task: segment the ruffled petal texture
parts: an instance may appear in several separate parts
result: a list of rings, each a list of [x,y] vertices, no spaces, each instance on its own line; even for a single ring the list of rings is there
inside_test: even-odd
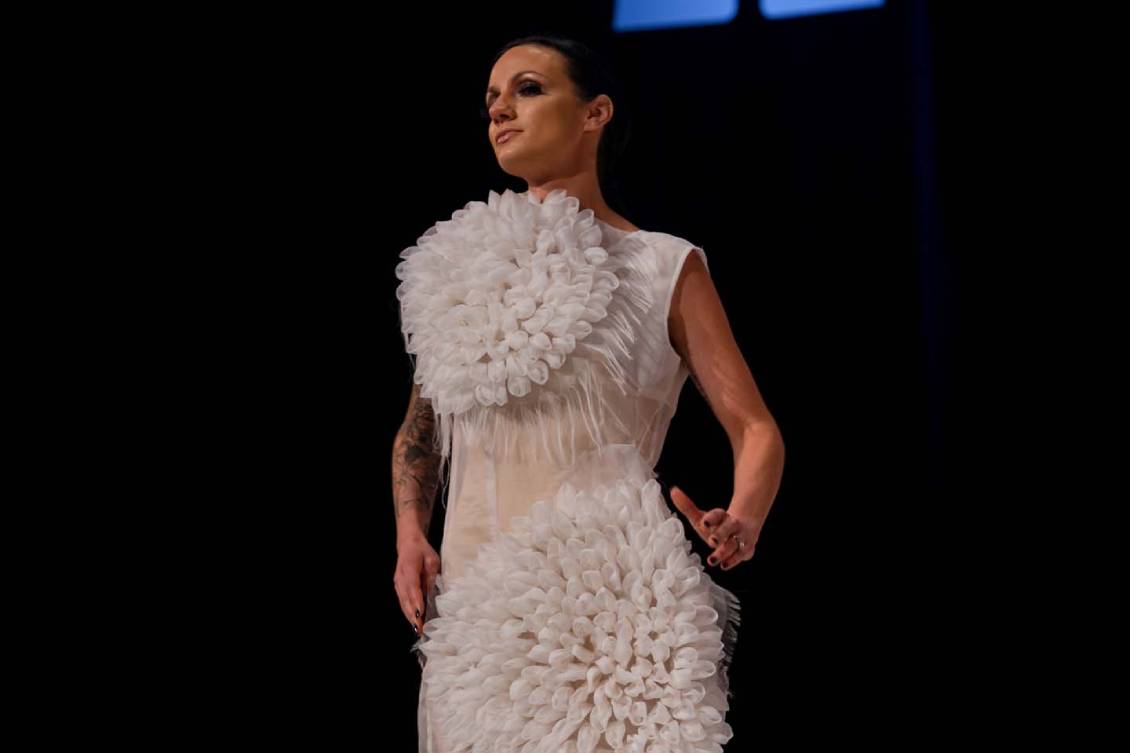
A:
[[[424,634],[415,646],[424,656],[424,688],[435,734],[446,751],[516,753],[720,753],[733,732],[725,717],[729,707],[728,671],[739,622],[739,601],[712,581],[665,500],[658,482],[634,446],[610,445],[584,461],[552,498],[535,501],[528,516],[512,519],[510,528],[482,546],[462,575],[445,584],[435,601],[438,614],[425,623]]]
[[[551,436],[550,426],[570,426],[563,413],[581,416],[594,444],[604,444],[602,384],[612,384],[625,395],[635,388],[630,365],[632,346],[646,314],[656,304],[650,283],[656,268],[649,248],[633,234],[607,245],[590,209],[578,212],[579,200],[558,188],[540,201],[535,194],[491,191],[487,202],[473,201],[432,227],[402,254],[396,269],[405,350],[414,357],[414,381],[421,386],[420,396],[429,399],[438,421],[437,443],[445,459],[450,455],[452,422],[458,418],[465,433],[498,452],[552,453],[562,461],[572,460],[559,436]],[[513,430],[513,426],[543,426],[541,442],[532,442]]]

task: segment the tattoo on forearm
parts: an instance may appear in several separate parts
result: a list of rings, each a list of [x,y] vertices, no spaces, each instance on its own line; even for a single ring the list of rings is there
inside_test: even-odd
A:
[[[397,518],[407,510],[423,510],[422,518],[425,534],[430,523],[436,493],[439,483],[439,455],[434,447],[435,417],[430,401],[417,395],[418,386],[413,389],[411,406],[395,442],[392,461],[392,471],[395,513]]]

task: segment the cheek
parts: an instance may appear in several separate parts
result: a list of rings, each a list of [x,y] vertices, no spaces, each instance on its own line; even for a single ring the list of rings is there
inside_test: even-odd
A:
[[[534,140],[540,143],[556,143],[567,139],[573,122],[573,113],[559,103],[549,102],[542,102],[530,110],[529,115],[530,130]]]
[[[574,140],[568,124],[559,120],[542,122],[530,143],[538,148],[559,152],[567,150]]]

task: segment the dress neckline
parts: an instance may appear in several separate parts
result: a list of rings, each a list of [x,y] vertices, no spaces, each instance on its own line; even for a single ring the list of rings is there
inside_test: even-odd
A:
[[[601,226],[602,230],[611,230],[616,234],[621,235],[625,237],[643,233],[646,231],[641,228],[633,231],[625,230],[614,226],[600,219],[594,213],[592,216],[595,223]],[[529,189],[520,193],[531,201],[538,202],[536,198],[531,196]]]
[[[614,233],[626,236],[638,234],[644,232],[643,228],[631,231],[616,227],[598,218],[594,214],[593,218],[602,228],[602,230],[612,230]]]

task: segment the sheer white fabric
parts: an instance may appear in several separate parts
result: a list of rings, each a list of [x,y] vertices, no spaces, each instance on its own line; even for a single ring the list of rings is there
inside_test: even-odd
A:
[[[710,579],[661,493],[654,471],[688,371],[670,343],[667,320],[675,285],[688,254],[704,250],[680,237],[658,231],[624,231],[577,210],[578,201],[559,189],[540,202],[528,193],[491,194],[489,202],[472,202],[402,253],[400,298],[407,350],[417,355],[415,377],[448,432],[439,446],[451,463],[441,550],[442,572],[429,596],[424,634],[413,647],[423,669],[418,707],[419,753],[607,751],[644,753],[720,751],[732,733],[724,719],[729,693],[727,673],[739,621],[738,599]],[[544,328],[553,329],[536,349],[529,344]],[[494,373],[478,363],[502,364]]]

